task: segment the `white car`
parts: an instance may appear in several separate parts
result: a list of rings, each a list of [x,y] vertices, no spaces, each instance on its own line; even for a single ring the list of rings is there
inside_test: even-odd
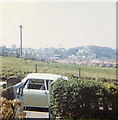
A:
[[[29,107],[33,107],[48,108],[49,104],[49,94],[50,84],[55,81],[59,79],[60,78],[65,79],[63,80],[68,80],[68,78],[67,77],[55,74],[39,73],[30,73],[32,74],[28,74],[22,81],[24,85],[23,94],[23,98],[24,106]]]

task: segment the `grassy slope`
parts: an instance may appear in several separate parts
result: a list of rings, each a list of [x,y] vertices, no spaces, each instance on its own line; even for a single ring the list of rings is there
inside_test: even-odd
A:
[[[11,75],[17,75],[23,77],[30,72],[35,72],[35,65],[38,64],[38,72],[53,73],[67,75],[77,75],[78,73],[78,68],[81,68],[81,76],[84,77],[103,77],[111,79],[116,79],[116,68],[108,68],[96,67],[84,66],[68,64],[51,63],[44,62],[40,62],[29,60],[25,60],[17,58],[5,57],[1,57],[0,55],[0,63],[2,63],[2,76],[6,77],[7,78]]]

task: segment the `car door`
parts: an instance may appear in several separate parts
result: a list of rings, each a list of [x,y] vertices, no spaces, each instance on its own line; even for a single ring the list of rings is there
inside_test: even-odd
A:
[[[26,86],[28,86],[24,88],[24,104],[25,106],[38,107],[42,107],[47,108],[48,106],[48,96],[49,92],[46,88],[46,84],[45,80],[35,79],[32,79],[28,80],[28,82]]]
[[[23,101],[23,90],[24,84],[21,82],[18,83],[13,86],[14,91],[14,95],[16,99],[17,98],[21,100],[22,102],[22,107],[21,105],[22,110],[24,106]]]
[[[15,98],[17,98],[21,100],[22,102],[23,100],[23,84],[24,83],[20,82],[18,83],[13,86]]]

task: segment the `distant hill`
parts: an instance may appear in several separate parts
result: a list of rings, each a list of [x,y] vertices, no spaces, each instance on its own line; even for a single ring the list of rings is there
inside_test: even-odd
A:
[[[41,48],[37,49],[27,48],[23,48],[23,58],[25,59],[29,59],[41,61],[43,60],[44,61],[48,59],[48,60],[61,59],[65,59],[82,60],[115,60],[116,58],[116,50],[113,49],[108,47],[92,46],[83,46],[81,47],[76,47],[68,49],[62,48]],[[0,55],[7,56],[18,57],[20,56],[20,52],[18,47],[17,49],[14,45],[12,48],[7,48],[6,46],[2,46],[1,48],[0,46]]]
[[[108,47],[93,46],[85,46],[81,47],[77,47],[69,49],[68,50],[69,55],[76,54],[74,55],[81,57],[79,58],[84,57],[87,59],[92,59],[107,60],[114,60],[116,57],[116,50],[113,49]]]

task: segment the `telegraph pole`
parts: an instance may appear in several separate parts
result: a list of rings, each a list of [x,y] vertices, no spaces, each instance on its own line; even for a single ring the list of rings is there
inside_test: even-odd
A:
[[[80,79],[81,77],[81,68],[78,69],[78,75]]]
[[[35,69],[35,73],[39,72],[38,71],[37,67],[38,65],[36,63]]]
[[[20,58],[22,58],[22,25],[20,25]]]

